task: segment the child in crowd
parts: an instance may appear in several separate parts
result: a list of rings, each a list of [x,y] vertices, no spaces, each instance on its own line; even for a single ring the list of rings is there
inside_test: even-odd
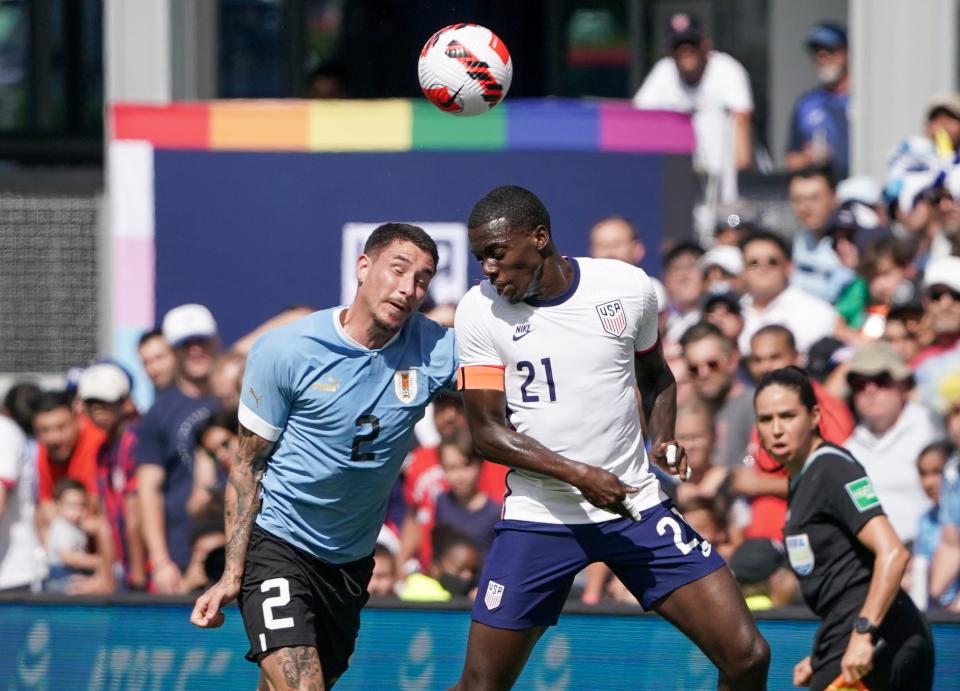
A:
[[[85,516],[87,501],[86,491],[82,482],[66,476],[58,481],[54,489],[56,513],[47,531],[45,544],[49,574],[43,585],[44,592],[67,593],[76,577],[91,576],[100,565],[100,557],[88,551],[89,538],[80,526]]]
[[[473,597],[482,564],[479,548],[470,538],[446,526],[436,526],[432,532],[433,557],[428,574],[414,573],[404,579],[400,593],[400,599],[404,601],[421,602],[443,602],[451,600],[455,596],[466,596]]]
[[[920,453],[916,461],[921,484],[924,491],[935,505],[920,517],[917,536],[913,543],[911,565],[907,572],[909,576],[909,593],[919,609],[924,610],[930,606],[928,589],[930,565],[941,537],[942,527],[940,519],[940,497],[943,480],[943,472],[952,451],[952,445],[946,441],[937,441],[926,446]],[[956,595],[957,589],[955,584],[943,598],[948,603]]]
[[[368,587],[369,594],[373,597],[390,597],[396,595],[396,556],[385,544],[378,542],[375,547],[374,554],[374,567]]]
[[[488,553],[494,537],[494,525],[500,520],[501,506],[478,488],[484,461],[475,454],[471,438],[466,430],[460,430],[448,440],[441,443],[438,450],[440,463],[450,489],[439,494],[436,501],[435,526],[444,526],[459,532],[472,539],[479,549],[482,558]]]

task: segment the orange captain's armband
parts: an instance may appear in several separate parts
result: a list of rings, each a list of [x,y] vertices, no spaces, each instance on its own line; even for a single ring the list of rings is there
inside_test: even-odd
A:
[[[487,366],[476,366],[460,367],[457,372],[457,390],[474,389],[489,389],[501,391],[505,391],[504,374],[505,367],[501,366],[485,365]]]

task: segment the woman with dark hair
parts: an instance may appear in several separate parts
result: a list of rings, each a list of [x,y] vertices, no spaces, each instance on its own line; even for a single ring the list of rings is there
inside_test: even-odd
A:
[[[771,371],[760,380],[754,398],[757,426],[762,446],[789,472],[789,510],[784,532],[789,562],[799,578],[805,602],[823,620],[815,638],[812,654],[794,667],[794,685],[822,689],[841,681],[871,689],[932,689],[934,657],[931,633],[921,613],[899,587],[909,556],[884,513],[863,467],[843,448],[822,440],[819,429],[820,413],[808,375],[796,366]]]

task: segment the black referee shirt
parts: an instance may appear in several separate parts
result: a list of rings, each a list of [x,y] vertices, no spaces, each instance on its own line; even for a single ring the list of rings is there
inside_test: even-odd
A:
[[[806,461],[801,472],[790,480],[789,505],[784,532],[786,547],[791,567],[799,578],[802,593],[807,605],[827,624],[845,620],[862,606],[870,583],[875,555],[856,538],[857,533],[871,519],[884,513],[871,483],[863,467],[843,448],[824,442]]]

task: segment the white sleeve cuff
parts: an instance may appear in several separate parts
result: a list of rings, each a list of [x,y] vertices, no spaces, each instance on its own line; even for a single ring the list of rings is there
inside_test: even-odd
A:
[[[278,438],[282,430],[268,423],[247,407],[242,400],[239,406],[238,414],[239,422],[247,429],[268,441],[275,442]]]

